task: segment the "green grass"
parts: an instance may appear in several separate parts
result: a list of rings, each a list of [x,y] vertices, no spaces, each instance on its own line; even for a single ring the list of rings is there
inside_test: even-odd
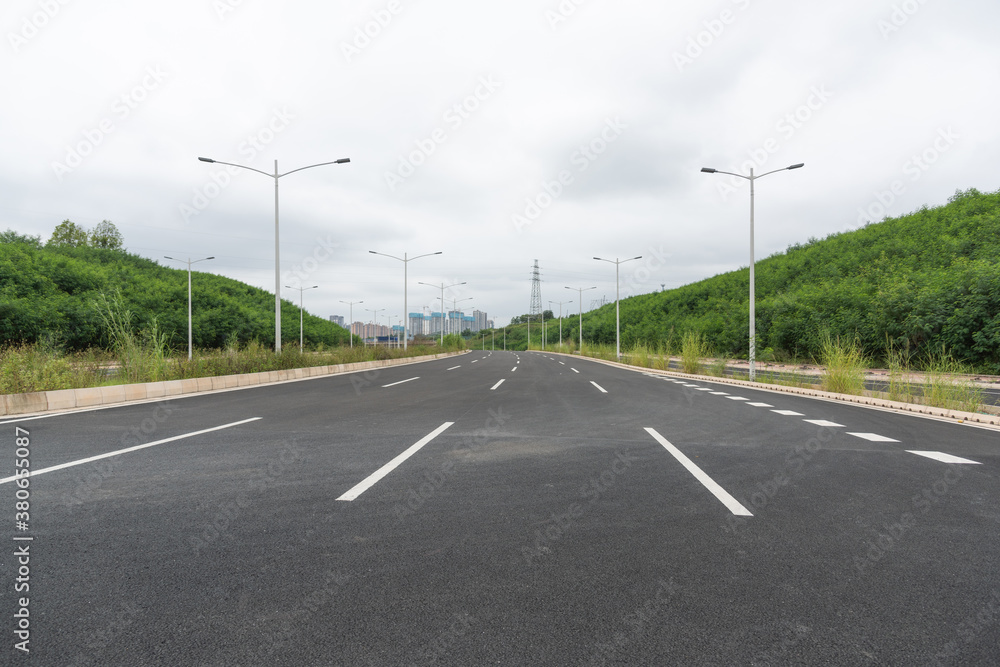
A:
[[[821,377],[821,386],[824,391],[835,393],[855,395],[862,395],[864,391],[864,375],[867,361],[856,340],[848,341],[843,341],[838,337],[834,339],[826,336],[822,344],[821,363],[826,367]]]
[[[958,362],[942,348],[940,352],[930,355],[925,366],[922,394],[923,402],[934,407],[970,412],[979,412],[982,408],[983,391],[970,380],[961,376],[969,374],[968,367]]]
[[[700,374],[703,368],[702,358],[707,355],[707,348],[703,334],[691,331],[687,331],[682,338],[681,353],[681,363],[683,372],[690,374]]]

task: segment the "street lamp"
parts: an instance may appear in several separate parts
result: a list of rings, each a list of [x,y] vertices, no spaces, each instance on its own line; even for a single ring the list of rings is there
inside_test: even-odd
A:
[[[423,257],[442,254],[441,251],[419,255],[413,258],[407,258],[405,251],[403,259],[398,257],[374,251],[368,251],[372,254],[384,256],[403,262],[404,268],[404,317],[408,319],[407,300],[407,267],[409,261]],[[404,350],[407,349],[407,345],[408,333],[407,329],[408,325],[406,319],[404,319]]]
[[[441,297],[440,297],[442,304],[442,311],[446,311],[446,306],[444,294],[444,289],[466,284],[468,283],[464,281],[463,282],[447,285],[442,282],[440,286],[441,292]],[[442,312],[441,337],[441,345],[443,345],[445,323],[444,312]],[[437,285],[418,281],[419,284],[435,287],[440,287]]]
[[[754,268],[755,264],[754,255],[754,181],[767,175],[781,171],[797,169],[803,167],[805,163],[798,163],[779,169],[774,170],[755,176],[751,167],[749,176],[710,168],[702,168],[701,172],[713,174],[717,173],[731,175],[750,181],[750,239],[749,296],[750,300],[749,307],[749,378],[751,382],[755,381],[755,277]]]
[[[348,328],[349,332],[350,348],[353,349],[353,306],[356,302],[357,304],[364,303],[363,300],[354,302],[341,300],[340,302],[344,303],[349,305],[349,324]]]
[[[579,344],[580,352],[582,355],[582,291],[587,291],[592,289],[596,289],[596,286],[588,288],[575,288],[566,286],[565,289],[577,290],[579,295],[579,304],[580,308],[579,319]]]
[[[453,297],[453,311],[451,312],[457,313],[457,303],[460,301],[464,301],[471,300],[475,297],[467,297],[460,299],[456,297]],[[462,324],[461,319],[458,324],[458,335],[461,336],[462,329],[461,328]]]
[[[189,362],[192,358],[193,339],[192,332],[192,298],[191,275],[191,264],[199,262],[214,259],[214,256],[195,260],[188,259],[184,260],[167,256],[163,256],[168,259],[187,263],[188,271],[188,356]]]
[[[553,303],[557,303],[559,306],[559,343],[561,347],[562,341],[562,316],[561,312],[563,304],[567,304],[572,303],[572,300],[563,302],[558,302],[549,300],[550,305]]]
[[[379,312],[386,310],[386,307],[381,309],[364,309],[367,311],[373,313],[374,335],[374,343],[376,347],[378,342],[377,317]]]
[[[310,287],[299,287],[295,288],[286,285],[285,287],[289,289],[298,289],[300,292],[300,354],[303,350],[303,311],[302,300],[304,291],[310,289],[318,288],[318,284]]]
[[[623,260],[616,259],[612,260],[595,257],[593,259],[601,261],[605,261],[616,265],[616,343],[617,359],[621,361],[620,338],[620,325],[619,302],[619,267],[621,263],[641,259],[640,255],[635,257]]]
[[[281,177],[310,168],[332,164],[342,164],[350,162],[350,158],[344,158],[333,161],[310,165],[292,170],[283,174],[279,174],[277,160],[274,161],[274,173],[270,174],[248,166],[225,162],[199,156],[198,160],[207,163],[214,163],[246,169],[274,178],[275,194],[275,353],[281,353],[281,331],[280,266],[278,186]]]

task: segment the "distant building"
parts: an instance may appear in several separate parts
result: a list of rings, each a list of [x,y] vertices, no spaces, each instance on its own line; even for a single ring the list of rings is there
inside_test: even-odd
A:
[[[330,315],[329,320],[333,323],[338,325],[338,326],[346,328],[345,319],[343,316],[335,315]]]

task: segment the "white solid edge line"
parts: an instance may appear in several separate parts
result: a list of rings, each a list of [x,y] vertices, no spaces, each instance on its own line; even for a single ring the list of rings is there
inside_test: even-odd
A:
[[[506,379],[501,379],[493,386],[492,386],[490,390],[492,391],[498,388],[505,380]]]
[[[590,381],[590,383],[600,391],[603,393],[609,393],[605,389],[595,382],[594,381]]]
[[[446,422],[424,437],[370,475],[364,480],[338,498],[337,501],[352,501],[391,472],[416,452],[442,432],[451,426],[455,422]]]
[[[419,379],[419,376],[411,378],[404,380],[384,385],[382,385],[382,388],[385,388],[394,386],[408,382],[418,379]]]
[[[680,451],[653,428],[646,427],[645,430],[676,458],[684,467],[714,495],[736,516],[753,516],[753,514],[749,511]]]
[[[188,433],[152,442],[110,452],[37,470],[32,470],[28,476],[32,477],[42,474],[87,463],[94,461],[151,447],[170,442],[232,427],[263,419],[256,417],[219,426]],[[6,483],[18,479],[17,475],[0,479],[0,484]]]
[[[981,465],[981,463],[941,452],[931,451],[905,450],[909,453],[925,457],[945,463]]]

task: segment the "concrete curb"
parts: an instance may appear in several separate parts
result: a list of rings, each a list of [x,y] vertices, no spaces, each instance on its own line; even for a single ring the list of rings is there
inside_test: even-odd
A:
[[[863,406],[953,421],[959,423],[967,423],[990,428],[1000,429],[1000,416],[996,415],[958,411],[917,404],[898,402],[875,397],[839,394],[812,389],[793,387],[711,376],[686,374],[681,372],[640,367],[617,362],[578,355],[545,351],[546,354],[556,354],[576,359],[585,359],[638,372],[648,373],[690,380],[749,387],[758,390],[799,395],[833,401],[851,403]]]
[[[373,361],[225,376],[75,389],[0,395],[0,416],[35,414],[125,404],[132,402],[203,393],[241,389],[259,385],[297,381],[380,368],[424,362],[467,353],[468,350],[409,358]]]

